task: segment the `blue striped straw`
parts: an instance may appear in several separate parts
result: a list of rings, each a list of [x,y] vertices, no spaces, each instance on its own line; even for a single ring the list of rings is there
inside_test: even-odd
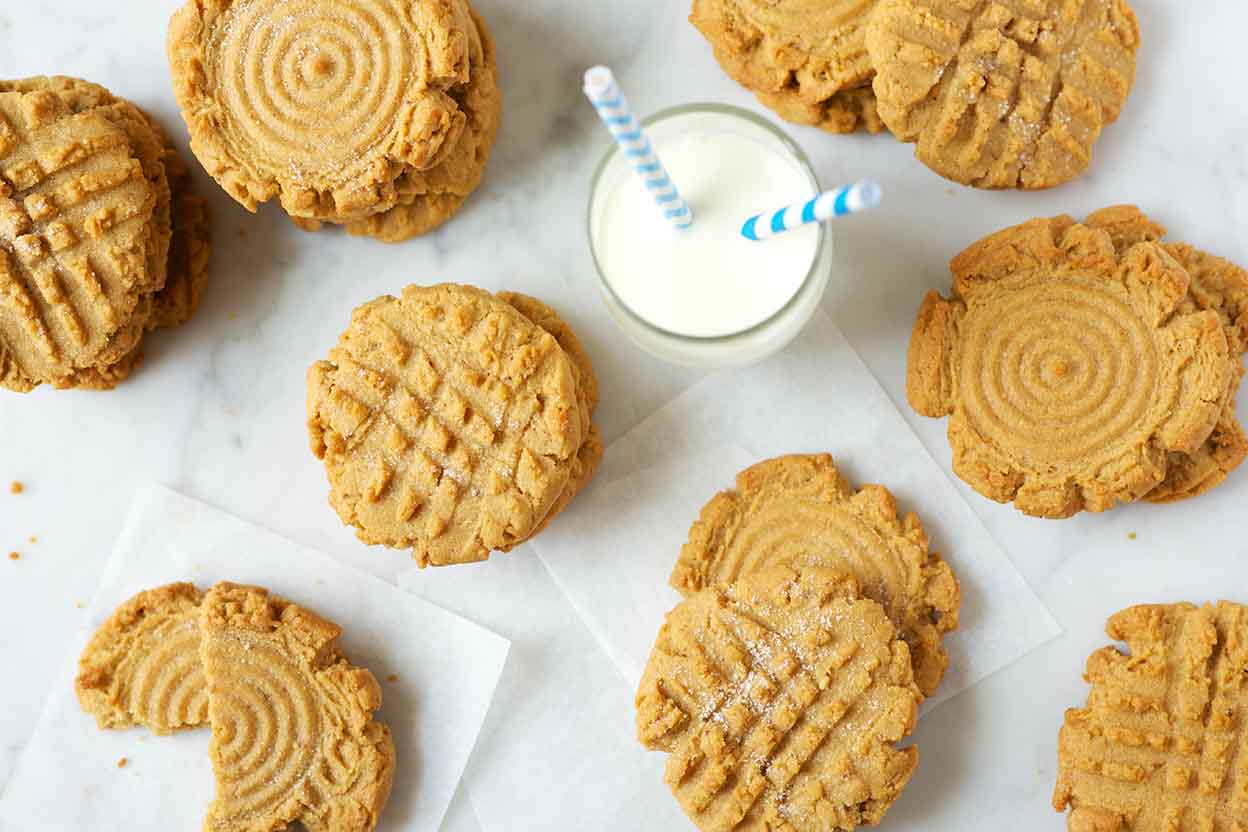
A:
[[[610,69],[604,66],[595,66],[584,74],[584,92],[596,109],[599,116],[614,137],[621,151],[630,162],[668,221],[677,229],[686,229],[693,223],[693,216],[688,204],[681,197],[675,185],[655,153],[652,145],[618,85]]]
[[[742,225],[741,234],[749,240],[758,241],[767,239],[779,233],[797,228],[803,225],[855,213],[878,206],[881,200],[881,189],[874,181],[865,180],[849,186],[824,192],[809,201],[788,206],[772,213],[752,216]]]

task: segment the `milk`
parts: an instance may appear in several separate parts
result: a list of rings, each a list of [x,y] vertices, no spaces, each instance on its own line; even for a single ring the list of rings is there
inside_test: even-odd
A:
[[[692,227],[677,231],[666,221],[641,180],[616,153],[600,172],[591,197],[590,239],[610,307],[625,330],[645,348],[677,363],[719,365],[751,361],[787,342],[809,318],[826,282],[831,233],[823,226],[809,225],[758,243],[744,238],[740,229],[748,217],[809,198],[819,190],[812,173],[783,134],[745,111],[706,105],[659,116],[646,127],[659,156],[695,216]],[[731,356],[733,335],[746,342]],[[653,341],[669,335],[663,350],[655,351]],[[803,294],[810,295],[800,304],[794,303]]]

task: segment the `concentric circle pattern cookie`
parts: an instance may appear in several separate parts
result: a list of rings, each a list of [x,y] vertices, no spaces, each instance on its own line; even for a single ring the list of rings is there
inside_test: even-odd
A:
[[[202,725],[208,720],[208,691],[200,659],[199,617],[202,595],[191,583],[175,583],[140,593],[118,608],[93,636],[80,657],[76,689],[82,709],[94,715],[100,728],[120,728],[141,725],[161,734]]]
[[[1236,397],[1244,371],[1243,362],[1237,362],[1236,372],[1217,422],[1208,440],[1192,454],[1170,454],[1165,480],[1146,496],[1150,502],[1164,503],[1180,501],[1205,493],[1223,482],[1248,456],[1248,438],[1236,415]],[[1164,247],[1187,271],[1191,279],[1188,295],[1180,307],[1185,311],[1210,310],[1217,314],[1223,326],[1232,358],[1248,354],[1248,272],[1232,263],[1182,243],[1168,243]],[[1085,222],[1089,226],[1108,230],[1120,250],[1142,241],[1160,242],[1166,234],[1165,228],[1149,218],[1134,206],[1116,206],[1093,213]]]
[[[960,588],[948,565],[929,549],[928,538],[915,514],[899,517],[894,496],[883,486],[869,485],[855,490],[837,469],[830,455],[789,455],[761,462],[738,474],[735,490],[720,492],[705,506],[691,530],[671,575],[670,584],[686,596],[713,585],[727,585],[775,564],[822,567],[854,576],[864,596],[880,603],[910,648],[916,682],[926,696],[934,693],[949,662],[940,638],[957,625],[960,602]]]
[[[398,205],[369,217],[348,222],[346,228],[349,234],[370,236],[385,242],[400,242],[436,229],[456,214],[481,181],[501,119],[501,94],[498,83],[494,41],[481,17],[474,12],[472,17],[477,35],[471,42],[470,78],[468,84],[452,93],[466,119],[465,129],[443,162],[426,170],[408,170],[396,180]]]
[[[1092,686],[1085,708],[1067,710],[1059,738],[1058,773],[1052,804],[1060,812],[1069,809],[1068,828],[1074,832],[1166,832],[1170,830],[1230,830],[1248,827],[1248,805],[1243,798],[1247,776],[1239,754],[1244,744],[1243,727],[1248,704],[1248,610],[1238,604],[1223,602],[1202,607],[1184,604],[1133,607],[1111,617],[1106,628],[1110,638],[1126,642],[1127,652],[1108,646],[1090,655],[1085,677]]]
[[[838,580],[821,570],[780,566],[759,571],[730,586],[708,588],[689,597],[668,614],[651,653],[636,698],[638,738],[647,748],[668,752],[665,779],[688,816],[702,830],[850,830],[859,825],[878,823],[909,779],[917,763],[918,749],[894,747],[912,730],[922,695],[913,683],[909,652],[878,603],[856,597],[852,579]]]
[[[306,0],[294,7],[286,0],[193,0],[175,14],[170,25],[168,46],[175,93],[191,135],[193,151],[210,174],[248,210],[276,197],[292,217],[345,220],[381,211],[396,203],[395,179],[409,168],[423,170],[440,162],[457,142],[466,121],[450,92],[468,81],[469,38],[473,25],[464,0]]]
[[[411,549],[419,565],[437,565],[485,560],[493,550],[506,550],[532,535],[570,481],[576,457],[585,435],[574,366],[554,338],[504,301],[473,287],[445,284],[430,287],[408,286],[399,298],[384,296],[357,309],[338,346],[309,370],[308,413],[312,450],[325,461],[331,485],[331,501],[344,522],[355,526],[363,541]]]
[[[954,181],[983,188],[1048,188],[1079,175],[1089,164],[1093,146],[1105,126],[1116,120],[1133,84],[1140,29],[1126,0],[1008,0],[880,0],[867,28],[866,45],[877,73],[873,84],[882,120],[900,140],[917,143],[916,156],[935,172]]]
[[[0,380],[5,386],[24,392],[43,382],[63,383],[77,371],[109,365],[132,351],[142,333],[143,320],[135,326],[135,308],[163,283],[163,260],[153,252],[161,246],[153,219],[158,197],[144,162],[125,131],[97,112],[72,113],[62,98],[52,91],[0,91]]]
[[[205,594],[201,617],[203,663],[209,686],[210,754],[217,783],[216,796],[209,809],[204,829],[282,829],[297,821],[310,830],[373,830],[388,797],[393,779],[396,752],[388,729],[372,717],[381,704],[381,689],[370,671],[351,665],[336,646],[339,627],[262,589],[222,583]]]
[[[913,408],[927,416],[948,416],[955,472],[983,495],[1039,517],[1067,517],[1081,510],[1100,511],[1143,497],[1165,479],[1169,455],[1195,453],[1209,437],[1223,407],[1239,358],[1229,356],[1226,335],[1214,311],[1182,311],[1191,281],[1187,271],[1157,243],[1142,242],[1119,251],[1110,233],[1060,217],[1033,221],[999,232],[973,245],[951,261],[955,284],[951,301],[931,292],[919,312],[909,350],[907,393]]]
[[[690,20],[711,44],[718,62],[729,76],[754,92],[764,104],[789,121],[817,126],[834,133],[847,133],[862,127],[876,133],[881,127],[869,83],[874,73],[864,43],[865,26],[877,0],[694,0]]]

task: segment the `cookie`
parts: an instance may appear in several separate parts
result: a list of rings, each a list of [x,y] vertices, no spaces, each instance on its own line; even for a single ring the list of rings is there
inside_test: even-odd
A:
[[[1238,760],[1248,671],[1248,610],[1237,604],[1222,602],[1201,607],[1188,604],[1137,606],[1111,617],[1105,629],[1111,638],[1127,643],[1127,653],[1108,646],[1089,656],[1085,679],[1092,685],[1085,708],[1067,710],[1059,736],[1057,780],[1052,804],[1059,813],[1069,809],[1068,828],[1074,832],[1159,832],[1183,829],[1228,830],[1248,827],[1248,805],[1243,801],[1244,772]]]
[[[1205,493],[1223,482],[1248,456],[1248,438],[1236,415],[1236,397],[1244,371],[1243,364],[1239,363],[1217,422],[1209,439],[1193,454],[1170,454],[1165,480],[1144,498],[1155,503],[1177,502]],[[1217,314],[1226,334],[1231,356],[1241,356],[1248,352],[1248,272],[1230,262],[1181,243],[1170,243],[1163,246],[1187,271],[1191,279],[1188,295],[1181,306],[1185,311],[1210,310]],[[1115,206],[1091,214],[1084,223],[1109,231],[1119,249],[1143,241],[1161,242],[1167,229],[1146,216],[1136,206]]]
[[[464,0],[308,0],[294,15],[286,0],[192,0],[175,13],[169,26],[168,49],[175,95],[190,133],[192,150],[209,174],[248,211],[275,197],[292,217],[345,220],[378,212],[397,204],[396,178],[409,169],[424,170],[441,162],[458,140],[466,120],[450,93],[468,82],[471,21]]]
[[[711,43],[717,61],[727,75],[755,93],[761,102],[787,120],[819,127],[832,133],[848,133],[860,128],[876,133],[883,127],[876,112],[875,97],[869,86],[874,73],[864,42],[866,23],[877,0],[694,0],[689,20]]]
[[[909,346],[907,396],[914,410],[932,417],[950,415],[948,431],[956,473],[982,495],[1040,517],[1066,518],[1081,510],[1102,511],[1143,497],[1165,479],[1169,455],[1195,453],[1208,439],[1218,419],[1239,359],[1230,357],[1226,336],[1214,311],[1183,311],[1191,280],[1186,270],[1156,242],[1141,242],[1119,251],[1108,231],[1081,225],[1066,216],[1035,220],[998,232],[971,246],[950,262],[955,281],[952,300],[930,292],[920,309]]]
[[[912,680],[910,653],[877,602],[857,597],[853,578],[835,578],[816,568],[774,565],[753,573],[728,587],[712,586],[688,597],[667,615],[647,664],[636,697],[638,738],[649,749],[668,752],[664,778],[689,818],[702,830],[850,830],[861,824],[877,824],[908,781],[917,763],[918,749],[894,747],[912,730],[922,696]]]
[[[139,593],[119,607],[93,635],[81,655],[75,687],[82,710],[94,715],[100,728],[124,728],[140,725],[160,734],[202,725],[208,720],[208,691],[199,656],[199,616],[202,594],[190,583],[175,583]]]
[[[345,224],[348,233],[359,236],[368,236],[387,242],[400,242],[436,229],[457,213],[468,197],[479,186],[501,119],[501,94],[498,84],[494,41],[480,16],[473,12],[472,17],[479,37],[473,40],[470,81],[462,89],[452,93],[466,119],[466,125],[459,139],[443,162],[427,170],[408,170],[396,182],[398,205],[386,211]]]
[[[576,454],[584,437],[575,368],[554,338],[499,298],[475,287],[443,284],[429,287],[408,286],[399,297],[385,296],[359,307],[330,357],[311,366],[308,376],[308,422],[312,451],[325,462],[331,486],[330,503],[365,542],[412,549],[419,566],[482,561],[494,550],[506,551],[532,535],[571,479]]]
[[[866,28],[866,46],[877,73],[873,85],[882,121],[899,140],[916,143],[916,157],[939,175],[974,187],[1038,189],[1059,185],[1082,173],[1089,164],[1093,146],[1105,126],[1116,120],[1133,85],[1140,34],[1135,15],[1125,0],[1088,0],[1076,3],[1052,0],[1008,4],[986,0],[880,0]]]
[[[133,351],[144,327],[136,312],[164,282],[161,226],[157,214],[156,168],[122,128],[96,110],[74,114],[59,95],[46,89],[0,91],[0,384],[24,392],[42,382],[63,383],[77,371],[109,365]]]
[[[338,647],[339,627],[307,610],[256,587],[220,583],[205,594],[201,608],[201,654],[209,690],[209,716],[213,730],[209,751],[218,788],[204,825],[205,830],[280,830],[297,821],[307,829],[328,830],[373,830],[394,782],[395,750],[389,729],[372,717],[381,704],[381,690],[372,673],[349,662]]]
[[[957,627],[960,598],[959,584],[947,564],[929,549],[928,538],[918,517],[911,512],[899,518],[895,497],[879,484],[856,489],[841,475],[829,454],[784,456],[760,462],[737,475],[736,489],[720,492],[700,511],[668,582],[686,597],[709,586],[729,584],[772,565],[817,566],[854,576],[864,595],[882,605],[910,650],[916,683],[926,696],[935,692],[949,661],[941,642],[943,634]]]
[[[208,265],[211,248],[211,225],[207,200],[196,193],[189,168],[163,129],[150,115],[127,100],[118,97],[102,86],[85,80],[66,76],[30,78],[14,82],[0,82],[0,89],[12,88],[24,91],[46,89],[57,93],[75,113],[94,109],[122,127],[141,151],[148,177],[157,193],[156,222],[170,229],[157,235],[163,245],[151,253],[156,260],[165,255],[163,270],[163,287],[152,296],[152,308],[146,318],[146,329],[174,327],[186,322],[193,314],[208,278]],[[120,381],[138,361],[127,355],[127,360],[96,374],[100,377]],[[74,386],[93,386],[79,380]]]

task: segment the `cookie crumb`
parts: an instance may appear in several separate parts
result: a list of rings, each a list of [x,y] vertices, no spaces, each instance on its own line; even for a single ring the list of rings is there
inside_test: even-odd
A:
[[[84,603],[80,601],[76,601],[75,604],[75,608],[81,609],[84,607]]]
[[[15,551],[11,551],[8,556],[10,560],[15,561],[19,560],[21,556],[19,552]]]
[[[117,768],[125,768],[129,762],[127,757],[122,756],[117,762]]]
[[[24,485],[19,481],[12,481],[9,487],[9,490],[11,494],[15,495],[23,493],[24,489]]]
[[[387,681],[391,683],[397,682],[398,678],[397,674],[390,673],[387,677]]]
[[[1133,532],[1129,532],[1126,537],[1130,540],[1136,540],[1137,538],[1137,533]]]
[[[237,235],[239,239],[245,239],[247,236],[247,232],[246,228],[240,227],[238,230]]]
[[[38,542],[38,540],[37,536],[31,535],[28,539],[29,544],[34,544]]]

